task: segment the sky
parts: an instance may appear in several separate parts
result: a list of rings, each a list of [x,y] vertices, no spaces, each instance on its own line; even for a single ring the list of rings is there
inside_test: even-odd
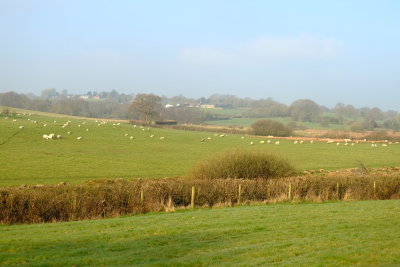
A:
[[[320,104],[331,107],[340,102],[358,107],[379,107],[384,110],[400,110],[400,1],[396,0],[274,0],[145,0],[116,1],[90,0],[0,0],[0,92],[34,93],[38,95],[46,88],[66,89],[71,93],[85,93],[89,91],[108,91],[115,89],[121,93],[150,93],[169,96],[182,95],[195,98],[207,97],[213,94],[228,94],[256,99],[270,97],[287,105],[298,99],[311,99]]]

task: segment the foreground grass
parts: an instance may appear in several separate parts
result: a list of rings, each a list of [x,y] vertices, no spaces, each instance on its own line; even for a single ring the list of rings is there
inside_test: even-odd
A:
[[[81,118],[55,117],[40,115],[25,116],[21,115],[17,117],[15,122],[0,116],[0,186],[28,184],[53,184],[63,181],[74,183],[81,183],[87,180],[96,179],[131,178],[154,178],[184,176],[195,162],[206,157],[211,154],[232,148],[238,148],[259,149],[278,153],[287,158],[300,170],[320,169],[333,170],[356,167],[360,161],[370,168],[399,165],[400,151],[400,145],[396,144],[384,147],[371,148],[370,144],[358,144],[353,147],[342,145],[338,147],[333,144],[329,145],[323,142],[307,143],[300,145],[294,145],[292,140],[280,140],[280,145],[266,144],[259,144],[262,139],[252,136],[246,136],[242,139],[240,135],[231,135],[220,138],[213,133],[171,130],[163,129],[134,127],[126,122],[110,122],[98,125],[102,121],[89,120]],[[59,140],[43,140],[42,135],[51,133],[60,134],[64,137]],[[72,121],[66,128],[61,127],[68,120]],[[200,142],[204,137],[207,142]],[[76,140],[80,135],[82,140]],[[31,122],[38,121],[37,125]],[[272,139],[273,143],[278,140]]]
[[[382,201],[345,202],[301,204],[282,204],[213,209],[204,209],[173,213],[161,213],[101,220],[49,224],[0,226],[0,265],[58,266],[67,265],[135,265],[139,264],[150,265],[258,265],[329,266],[357,265],[367,266],[400,265],[400,200],[395,200]]]

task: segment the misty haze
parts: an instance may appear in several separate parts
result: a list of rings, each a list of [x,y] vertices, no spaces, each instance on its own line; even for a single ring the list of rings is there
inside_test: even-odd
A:
[[[281,1],[208,1],[159,0],[141,1],[98,1],[0,0],[0,266],[32,265],[67,266],[271,266],[363,266],[400,265],[400,108],[400,2],[392,0],[304,1],[285,0]]]

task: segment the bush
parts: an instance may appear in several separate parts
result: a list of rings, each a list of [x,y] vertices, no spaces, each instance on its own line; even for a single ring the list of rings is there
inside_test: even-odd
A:
[[[261,120],[257,121],[251,125],[252,130],[254,135],[259,135],[266,136],[270,135],[275,136],[288,136],[292,135],[292,130],[281,123],[276,121],[265,119],[266,120]]]
[[[210,179],[227,178],[237,178],[250,179],[261,178],[266,179],[270,178],[287,176],[295,174],[295,168],[286,160],[276,155],[271,154],[264,151],[259,151],[241,150],[235,149],[216,154],[200,162],[193,167],[191,171],[191,176],[195,178],[206,178]]]

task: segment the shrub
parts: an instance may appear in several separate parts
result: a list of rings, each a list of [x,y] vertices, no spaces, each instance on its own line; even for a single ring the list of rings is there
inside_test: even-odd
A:
[[[192,168],[190,177],[199,178],[206,178],[210,179],[227,178],[237,178],[250,179],[261,178],[265,179],[277,177],[282,177],[292,175],[296,172],[294,167],[286,160],[276,155],[274,155],[264,151],[260,151],[240,150],[236,149],[234,150],[229,150],[212,156],[198,163]]]
[[[265,119],[257,121],[251,125],[252,130],[254,135],[261,135],[266,136],[270,135],[275,136],[288,136],[292,135],[292,130],[288,127],[281,123],[276,121]]]

